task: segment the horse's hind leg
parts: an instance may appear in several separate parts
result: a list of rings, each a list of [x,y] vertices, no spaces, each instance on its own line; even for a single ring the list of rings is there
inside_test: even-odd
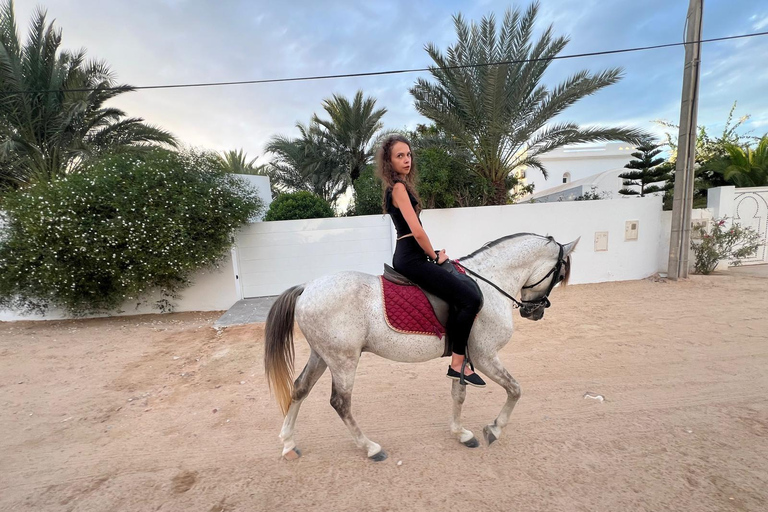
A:
[[[355,358],[337,362],[337,364],[331,364],[332,382],[332,392],[330,402],[348,428],[357,446],[364,449],[369,458],[376,461],[386,460],[387,455],[377,443],[371,441],[364,435],[351,414],[351,398],[359,354]]]
[[[282,454],[285,458],[290,459],[298,458],[301,454],[296,445],[294,438],[295,424],[301,404],[318,380],[326,370],[327,366],[320,356],[313,350],[305,367],[294,383],[294,389],[291,404],[286,415],[283,426],[280,433],[280,437],[283,442],[284,446]]]
[[[473,433],[462,426],[461,421],[461,416],[462,406],[465,400],[466,394],[466,385],[461,385],[459,381],[454,380],[452,386],[451,393],[453,400],[453,414],[451,424],[451,432],[456,435],[460,442],[466,446],[472,448],[479,446],[479,444]]]
[[[484,437],[489,445],[496,441],[500,436],[503,429],[507,424],[510,416],[515,406],[521,395],[521,389],[518,383],[504,367],[496,355],[494,358],[477,358],[475,364],[486,376],[504,388],[507,393],[507,399],[499,414],[493,423],[488,425],[483,429]]]

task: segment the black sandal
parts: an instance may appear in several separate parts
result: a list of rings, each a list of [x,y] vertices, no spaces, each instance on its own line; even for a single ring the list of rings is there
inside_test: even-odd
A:
[[[463,375],[463,372],[457,372],[449,365],[448,371],[446,377],[453,380],[458,380],[463,386],[468,384],[477,387],[485,387],[486,384],[482,378],[476,373],[468,375]]]

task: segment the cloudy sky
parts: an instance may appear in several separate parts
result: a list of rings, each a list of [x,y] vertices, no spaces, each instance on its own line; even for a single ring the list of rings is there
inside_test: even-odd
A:
[[[494,12],[499,20],[510,6],[526,7],[529,3],[496,1],[381,0],[376,2],[341,0],[287,1],[239,0],[16,0],[16,16],[24,39],[33,11],[40,5],[63,31],[63,48],[86,48],[90,57],[107,61],[121,82],[137,86],[309,76],[426,67],[431,63],[423,47],[430,42],[445,50],[455,39],[452,16],[459,12],[472,21]],[[427,121],[415,111],[409,89],[419,74],[258,85],[138,91],[121,96],[113,103],[128,113],[168,129],[186,143],[217,150],[243,148],[251,156],[261,155],[265,144],[273,134],[295,135],[295,122],[307,122],[314,112],[321,113],[321,101],[333,94],[352,96],[358,88],[377,99],[377,105],[389,109],[383,120],[387,128],[410,128]],[[623,80],[567,110],[560,118],[586,124],[628,124],[660,132],[651,121],[659,118],[678,122],[684,52],[682,46],[669,49],[554,61],[544,78],[551,87],[580,69],[596,71],[616,66],[624,68]],[[688,0],[646,0],[541,0],[538,31],[552,23],[556,34],[570,36],[564,55],[682,41]],[[759,136],[768,131],[768,83],[768,36],[707,44],[703,47],[699,123],[721,131],[732,102],[738,101],[737,115],[752,114],[744,128]],[[704,16],[704,39],[768,30],[768,3],[763,0],[706,0]]]

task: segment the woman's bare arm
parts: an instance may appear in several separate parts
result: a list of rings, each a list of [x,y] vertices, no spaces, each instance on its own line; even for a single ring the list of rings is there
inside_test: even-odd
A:
[[[418,244],[427,255],[432,258],[437,255],[425,231],[419,221],[405,187],[402,183],[396,183],[393,188],[392,195],[393,201],[393,205],[400,210],[412,233]],[[438,262],[442,263],[448,258],[444,251],[440,251]]]

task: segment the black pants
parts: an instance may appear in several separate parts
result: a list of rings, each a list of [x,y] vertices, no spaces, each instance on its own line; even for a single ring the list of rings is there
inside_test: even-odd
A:
[[[465,355],[467,342],[474,320],[482,305],[482,298],[472,286],[435,264],[428,261],[426,255],[413,237],[409,237],[398,241],[393,258],[393,267],[400,273],[423,288],[446,301],[450,306],[448,321],[446,326],[447,336],[454,353]]]

